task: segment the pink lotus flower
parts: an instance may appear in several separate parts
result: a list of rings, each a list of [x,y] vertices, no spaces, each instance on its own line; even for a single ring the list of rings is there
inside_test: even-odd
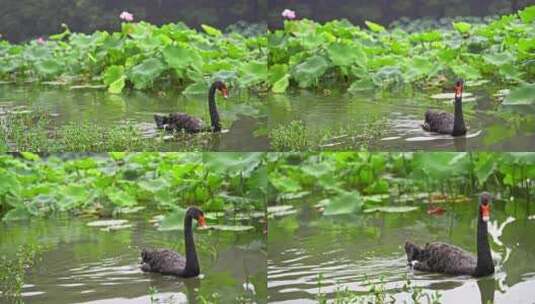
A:
[[[289,10],[290,9],[285,9],[282,13],[282,17],[287,19],[292,20],[296,18],[296,14],[295,11]]]
[[[128,22],[132,22],[134,19],[134,15],[126,11],[123,11],[120,15],[120,19],[121,19]]]
[[[46,43],[46,40],[42,37],[38,37],[36,40],[37,43],[42,45]]]

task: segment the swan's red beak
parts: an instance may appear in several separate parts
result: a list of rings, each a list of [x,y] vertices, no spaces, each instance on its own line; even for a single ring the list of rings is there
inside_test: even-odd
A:
[[[201,215],[201,217],[200,215],[198,219],[198,223],[200,227],[200,228],[207,229],[208,227],[205,220],[205,217]]]
[[[464,85],[462,81],[457,81],[455,89],[455,98],[461,98],[463,93]]]
[[[488,222],[490,218],[490,205],[487,200],[487,202],[483,202],[480,207],[480,210],[482,219],[484,222]]]
[[[224,98],[227,99],[228,99],[229,95],[228,93],[228,89],[229,88],[225,87],[221,89],[221,92]]]

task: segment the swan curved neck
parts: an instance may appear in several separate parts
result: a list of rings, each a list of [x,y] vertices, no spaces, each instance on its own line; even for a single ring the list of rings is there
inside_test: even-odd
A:
[[[221,127],[219,115],[216,104],[215,98],[216,88],[215,84],[212,84],[209,91],[208,102],[210,115],[211,125],[212,131],[217,132],[221,131]]]
[[[494,273],[494,265],[492,259],[490,247],[488,240],[488,231],[487,222],[483,221],[480,214],[478,219],[477,238],[477,263],[474,275],[479,277],[489,275]]]
[[[456,136],[457,135],[463,135],[466,133],[466,129],[464,121],[463,113],[462,108],[462,97],[455,97],[454,123],[453,126],[452,135]]]
[[[192,230],[192,218],[190,215],[186,215],[184,222],[185,249],[186,251],[186,265],[184,270],[184,274],[193,276],[198,275],[200,271],[196,251]]]

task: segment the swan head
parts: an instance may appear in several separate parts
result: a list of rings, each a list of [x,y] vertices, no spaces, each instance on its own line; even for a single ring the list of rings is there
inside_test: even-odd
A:
[[[487,192],[483,192],[480,196],[480,205],[479,207],[481,219],[484,221],[482,222],[488,222],[490,218],[490,203],[491,197],[489,193]]]
[[[197,220],[198,223],[201,228],[207,228],[205,217],[203,211],[201,210],[197,207],[189,207],[186,213],[186,216],[189,216]]]
[[[214,83],[215,88],[222,94],[225,99],[227,99],[229,95],[228,93],[228,89],[224,82],[220,80],[216,80]]]
[[[460,100],[462,97],[463,92],[464,88],[464,80],[462,79],[458,79],[455,86],[455,100]]]

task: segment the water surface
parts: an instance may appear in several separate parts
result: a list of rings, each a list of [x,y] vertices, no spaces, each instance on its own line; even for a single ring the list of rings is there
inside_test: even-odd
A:
[[[414,272],[408,268],[403,246],[406,239],[410,239],[421,245],[438,240],[454,244],[472,252],[476,251],[476,200],[468,203],[445,204],[446,212],[443,216],[428,216],[423,205],[420,210],[402,214],[376,214],[322,217],[308,202],[304,201],[297,214],[270,221],[268,255],[268,286],[270,303],[314,303],[319,290],[318,275],[322,274],[321,292],[333,299],[337,290],[346,288],[366,296],[372,283],[384,284],[387,296],[392,296],[401,302],[410,300],[409,294],[401,290],[408,277],[415,286],[422,287],[425,293],[431,294],[437,291],[442,295],[441,303],[497,303],[532,303],[535,296],[535,237],[535,218],[528,220],[528,214],[535,214],[535,207],[527,208],[525,202],[507,203],[495,201],[489,226],[491,247],[496,264],[496,272],[493,276],[477,279],[466,276],[452,276]]]
[[[147,247],[172,248],[183,254],[184,250],[183,231],[158,232],[146,219],[133,220],[133,228],[118,231],[106,232],[84,225],[88,221],[74,219],[70,220],[34,219],[29,222],[0,223],[0,253],[5,254],[13,254],[17,246],[29,243],[36,243],[43,246],[41,257],[27,275],[22,293],[24,303],[60,304],[65,303],[125,303],[150,303],[149,288],[154,288],[159,292],[155,295],[163,304],[166,300],[175,303],[202,303],[199,298],[212,299],[215,294],[221,302],[234,302],[238,297],[259,303],[265,303],[266,293],[266,283],[265,244],[263,235],[259,230],[244,232],[193,231],[201,267],[201,278],[186,279],[141,272],[139,268],[139,258],[140,248]],[[254,292],[244,289],[248,286],[253,286]]]
[[[209,143],[207,149],[217,151],[267,151],[272,149],[269,136],[272,129],[288,125],[291,121],[298,120],[303,121],[310,134],[322,134],[342,128],[359,129],[369,124],[380,130],[381,134],[367,146],[370,150],[385,151],[439,150],[454,151],[480,150],[487,151],[535,151],[535,107],[523,106],[502,106],[488,90],[474,90],[471,97],[465,98],[463,109],[468,130],[468,135],[456,138],[448,135],[440,135],[424,132],[421,127],[425,111],[429,109],[453,112],[453,100],[432,100],[429,93],[366,93],[356,96],[334,92],[326,96],[308,91],[298,91],[283,95],[258,96],[233,90],[228,100],[217,100],[224,133],[207,135]],[[44,109],[54,114],[53,119],[56,125],[84,121],[106,126],[128,123],[135,125],[146,136],[158,136],[153,120],[154,113],[185,112],[209,122],[207,96],[184,96],[173,91],[157,94],[134,92],[121,95],[113,95],[101,90],[72,90],[46,86],[24,86],[0,85],[0,113],[33,109]],[[309,147],[315,149],[347,150],[355,148],[352,137],[356,134],[337,134]],[[180,138],[165,144],[164,150],[178,150]]]
[[[485,90],[474,90],[469,98],[464,98],[463,108],[465,121],[468,129],[467,135],[455,138],[448,135],[442,135],[426,132],[421,128],[425,112],[430,109],[453,113],[453,100],[433,100],[429,94],[418,93],[414,94],[398,93],[381,94],[367,93],[356,96],[334,92],[327,96],[304,91],[286,95],[273,95],[268,98],[268,128],[285,125],[294,120],[302,120],[306,127],[317,132],[349,126],[359,126],[377,122],[382,132],[378,140],[371,142],[368,148],[371,150],[382,151],[444,150],[449,151],[481,150],[486,151],[535,151],[535,107],[508,107],[500,105],[496,98]],[[343,150],[349,146],[351,138],[340,137],[328,139],[322,144],[330,149]]]

